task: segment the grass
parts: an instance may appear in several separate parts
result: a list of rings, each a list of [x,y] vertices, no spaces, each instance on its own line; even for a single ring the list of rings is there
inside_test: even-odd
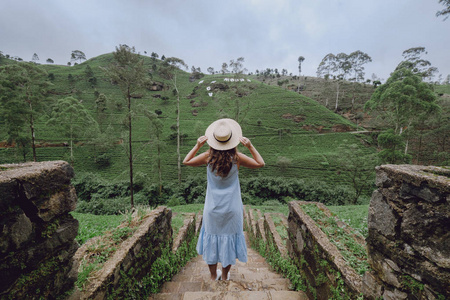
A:
[[[124,221],[126,220],[126,215],[101,215],[85,214],[81,213],[71,212],[72,216],[79,221],[79,225],[78,234],[75,240],[81,245],[91,238],[102,235],[107,231],[117,227]]]
[[[358,232],[366,239],[368,235],[368,226],[367,222],[368,214],[368,209],[369,205],[347,205],[345,206],[329,206],[330,211],[337,215],[339,219],[343,221]]]
[[[367,260],[367,252],[365,247],[356,242],[354,238],[346,233],[343,228],[338,227],[336,221],[333,217],[329,218],[314,204],[312,203],[301,206],[302,210],[306,212],[316,223],[319,227],[328,237],[331,243],[333,243],[338,249],[344,258],[344,259],[356,272],[362,276],[370,268]]]

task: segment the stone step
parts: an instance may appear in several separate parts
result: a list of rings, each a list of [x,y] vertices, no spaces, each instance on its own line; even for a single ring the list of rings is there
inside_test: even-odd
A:
[[[282,278],[275,278],[277,279],[272,279],[256,281],[242,280],[236,281],[232,280],[226,281],[213,281],[209,280],[201,281],[176,281],[166,282],[161,289],[161,293],[175,293],[196,292],[205,291],[203,292],[226,291],[266,291],[270,290],[277,291],[290,291],[290,283],[288,279]]]
[[[218,291],[215,292],[196,292],[174,293],[161,293],[153,296],[152,300],[206,300],[210,299],[219,300],[233,300],[237,299],[248,300],[310,300],[304,292],[284,291]]]

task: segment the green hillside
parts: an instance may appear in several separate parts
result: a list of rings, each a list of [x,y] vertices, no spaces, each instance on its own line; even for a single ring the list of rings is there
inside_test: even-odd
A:
[[[270,85],[258,81],[252,76],[244,77],[243,81],[225,81],[225,78],[234,78],[232,74],[224,75],[205,75],[202,79],[189,80],[190,74],[183,71],[177,80],[181,98],[181,115],[180,126],[183,137],[181,150],[182,159],[210,123],[219,118],[228,117],[237,119],[242,126],[244,135],[250,138],[266,161],[266,167],[259,170],[242,170],[242,176],[272,176],[318,180],[338,185],[346,181],[345,172],[340,172],[337,158],[343,155],[341,146],[355,144],[368,154],[376,152],[369,136],[349,132],[356,131],[356,125],[309,98],[278,86]],[[102,122],[104,131],[109,124],[114,129],[110,135],[116,144],[104,151],[84,140],[80,140],[74,150],[75,159],[74,166],[76,173],[85,172],[94,172],[108,179],[127,179],[128,163],[123,147],[120,143],[122,138],[125,105],[118,87],[111,84],[101,68],[106,66],[114,60],[112,54],[104,54],[74,66],[40,65],[52,76],[51,100],[72,96],[80,100],[85,107],[89,109],[93,117],[97,119],[96,100],[99,93],[105,94],[108,101],[107,120]],[[177,177],[176,141],[169,138],[175,131],[170,127],[176,123],[176,99],[168,82],[159,77],[157,70],[153,71],[153,64],[157,69],[162,61],[143,56],[146,65],[152,74],[152,81],[157,85],[163,86],[163,90],[155,91],[144,89],[133,101],[133,109],[135,114],[133,126],[133,141],[136,171],[146,175],[153,181],[157,181],[157,172],[155,162],[156,154],[150,123],[143,113],[144,108],[152,111],[159,110],[163,113],[159,116],[164,125],[163,132],[162,171],[163,179],[167,181],[175,181]],[[67,142],[55,129],[46,125],[47,115],[43,114],[37,121],[36,138],[42,146],[36,150],[39,161],[62,159],[68,160],[69,148],[62,146],[48,147],[49,145]],[[0,163],[22,162],[22,158],[15,148],[0,148]],[[205,173],[203,168],[191,168],[183,166],[182,171],[183,180],[193,175]],[[86,69],[89,65],[96,79],[96,84],[92,85],[86,77]],[[110,158],[109,165],[99,163],[99,157]],[[3,129],[0,133],[0,141],[5,140],[5,134]],[[243,147],[239,147],[242,152],[247,150]],[[27,159],[32,159],[29,153]]]

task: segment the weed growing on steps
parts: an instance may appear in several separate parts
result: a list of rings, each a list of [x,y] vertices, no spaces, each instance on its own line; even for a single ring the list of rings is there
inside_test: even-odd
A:
[[[258,251],[266,260],[276,273],[282,274],[282,275],[290,280],[291,284],[291,289],[297,291],[306,291],[305,280],[297,267],[294,263],[291,258],[282,256],[273,243],[269,238],[266,244],[262,239],[255,238],[251,242],[252,247]]]
[[[148,267],[148,273],[140,280],[136,280],[131,269],[128,273],[121,272],[121,285],[107,295],[107,299],[147,299],[152,294],[158,293],[163,283],[171,280],[174,275],[178,273],[181,268],[186,265],[189,260],[197,255],[195,247],[197,242],[197,236],[192,232],[187,239],[189,243],[185,241],[181,244],[176,253],[172,253],[171,243],[168,242],[163,246],[161,254],[153,263],[149,269]],[[143,257],[140,259],[152,259],[149,257]]]

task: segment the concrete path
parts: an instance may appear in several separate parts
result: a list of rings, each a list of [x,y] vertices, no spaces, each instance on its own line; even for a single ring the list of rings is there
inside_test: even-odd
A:
[[[194,257],[170,282],[166,282],[163,286],[160,293],[149,298],[152,300],[165,300],[224,299],[248,299],[263,300],[267,299],[280,300],[307,300],[308,298],[305,293],[292,291],[289,288],[291,282],[271,270],[269,265],[261,255],[249,247],[248,250],[248,262],[244,263],[238,262],[231,268],[229,281],[211,281],[207,264],[203,261],[201,256]]]

